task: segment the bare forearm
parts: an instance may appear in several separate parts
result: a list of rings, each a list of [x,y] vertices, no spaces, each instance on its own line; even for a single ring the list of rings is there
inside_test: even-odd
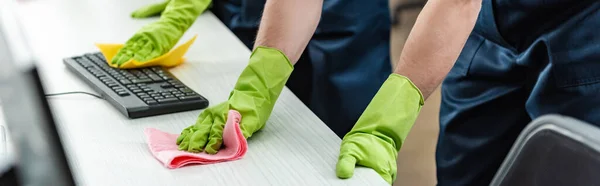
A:
[[[289,59],[292,64],[295,64],[298,60],[315,31],[319,21],[322,7],[323,0],[267,0],[257,36],[255,46],[264,46],[276,48],[282,51]]]
[[[457,59],[465,43],[475,24],[481,5],[481,0],[429,0],[421,12],[406,42],[399,61],[394,72],[408,77],[421,91],[426,99],[441,82],[447,74]]]

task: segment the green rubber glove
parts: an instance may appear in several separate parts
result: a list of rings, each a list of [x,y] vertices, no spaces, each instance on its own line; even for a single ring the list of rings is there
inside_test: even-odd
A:
[[[166,0],[166,1],[145,6],[138,9],[133,12],[132,11],[131,17],[134,18],[145,18],[153,16],[160,15],[166,8],[170,0]]]
[[[186,31],[193,23],[196,19],[210,4],[212,0],[172,0],[165,2],[166,6],[159,20],[143,27],[128,40],[111,61],[111,63],[119,66],[133,58],[137,61],[144,62],[160,56],[170,51]],[[161,7],[155,4],[154,8],[148,8],[148,12],[142,12],[137,14],[148,15],[155,12]]]
[[[385,82],[365,110],[350,132],[345,135],[342,141],[339,158],[336,167],[336,173],[339,178],[348,178],[352,177],[354,171],[355,165],[365,166],[373,169],[390,184],[396,179],[397,169],[396,161],[398,153],[417,117],[423,104],[423,99],[422,95],[416,86],[406,77],[396,74],[392,74]]]
[[[238,111],[241,115],[240,127],[245,138],[249,138],[254,133],[264,127],[279,96],[293,70],[293,67],[287,57],[280,51],[273,48],[261,47],[257,47],[253,52],[250,58],[249,63],[240,75],[236,84],[227,101],[212,107],[205,109],[198,118],[195,124],[190,126],[183,130],[177,140],[180,150],[192,152],[198,152],[205,151],[206,153],[213,154],[217,153],[222,144],[223,129],[225,124],[228,111],[232,109]]]

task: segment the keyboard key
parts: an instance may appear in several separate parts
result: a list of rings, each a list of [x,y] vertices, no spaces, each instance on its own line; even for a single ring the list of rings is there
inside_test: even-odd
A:
[[[158,99],[158,101],[157,99],[158,103],[167,103],[180,101],[178,99],[173,97],[173,98]]]
[[[190,89],[188,88],[187,88],[180,88],[180,91],[186,93],[194,92]]]
[[[176,96],[170,95],[167,95],[163,97],[167,98],[174,98]]]
[[[151,101],[147,101],[145,102],[149,105],[155,105],[159,103],[153,100]]]
[[[173,85],[183,84],[179,81],[174,79],[171,80],[168,80],[168,84],[169,83]]]
[[[152,68],[155,73],[160,74],[164,74],[164,70],[161,68]]]
[[[117,95],[124,97],[122,96],[126,96],[131,95],[127,92],[123,91],[120,91],[116,93],[119,94]]]
[[[135,85],[142,87],[140,86],[146,86],[146,84],[144,83],[139,83]]]
[[[161,95],[156,93],[151,93],[153,94],[149,94],[153,97],[156,97]]]
[[[104,60],[102,60],[96,56],[92,54],[85,54],[86,57],[92,61],[97,64],[105,64]]]
[[[140,96],[149,95],[147,94],[142,92],[140,93],[136,93],[136,95]]]
[[[147,83],[152,82],[152,80],[150,79],[145,78],[147,79],[133,79],[132,82],[135,83]]]
[[[105,60],[103,54],[101,53],[95,53],[94,55],[99,58],[103,60]]]
[[[164,80],[160,77],[155,75],[153,76],[149,76],[150,78],[151,79],[156,82],[159,82]]]
[[[184,94],[187,96],[191,96],[198,95],[196,93],[192,92],[188,93]]]
[[[141,99],[150,98],[151,98],[151,97],[147,95],[142,95],[144,96],[140,96]]]
[[[75,60],[81,65],[85,68],[92,66],[92,67],[95,65],[92,65],[93,62],[86,58],[76,58]]]
[[[171,93],[169,92],[165,92],[161,93],[161,95],[166,96],[167,95],[171,95]]]
[[[185,101],[192,100],[200,99],[201,97],[196,95],[194,96],[186,96],[178,97],[181,101]]]
[[[157,99],[164,99],[164,97],[162,96],[157,96],[153,98]]]
[[[108,83],[107,86],[111,87],[120,86],[118,84],[114,83]],[[114,81],[113,80],[113,82],[114,82]]]
[[[138,89],[132,90],[133,93],[139,93],[143,91],[139,89]]]
[[[167,83],[164,83],[160,85],[162,89],[163,88],[172,88],[173,86],[172,85]]]
[[[154,99],[150,98],[141,98],[145,101],[154,101]]]
[[[161,76],[161,78],[163,78],[165,80],[170,80],[173,79],[167,76]]]
[[[149,88],[148,88],[141,89],[145,92],[153,92],[153,90]]]
[[[128,85],[132,83],[131,81],[125,79],[121,79],[123,80],[120,80],[120,83],[124,85]]]
[[[176,97],[184,97],[186,95],[184,94],[175,94]]]
[[[173,86],[176,88],[185,88],[186,86],[182,84],[178,84]]]

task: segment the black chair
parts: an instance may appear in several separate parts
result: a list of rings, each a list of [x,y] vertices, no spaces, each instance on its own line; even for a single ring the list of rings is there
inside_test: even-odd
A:
[[[543,186],[566,185],[570,186],[591,185],[600,185],[600,129],[592,125],[572,118],[556,115],[546,115],[534,120],[523,130],[492,181],[491,185],[496,186]]]

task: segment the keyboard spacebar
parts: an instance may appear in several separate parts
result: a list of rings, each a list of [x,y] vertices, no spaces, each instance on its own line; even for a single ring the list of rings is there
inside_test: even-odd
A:
[[[176,102],[179,100],[176,98],[166,98],[162,99],[158,99],[157,101],[160,103],[165,103]]]

